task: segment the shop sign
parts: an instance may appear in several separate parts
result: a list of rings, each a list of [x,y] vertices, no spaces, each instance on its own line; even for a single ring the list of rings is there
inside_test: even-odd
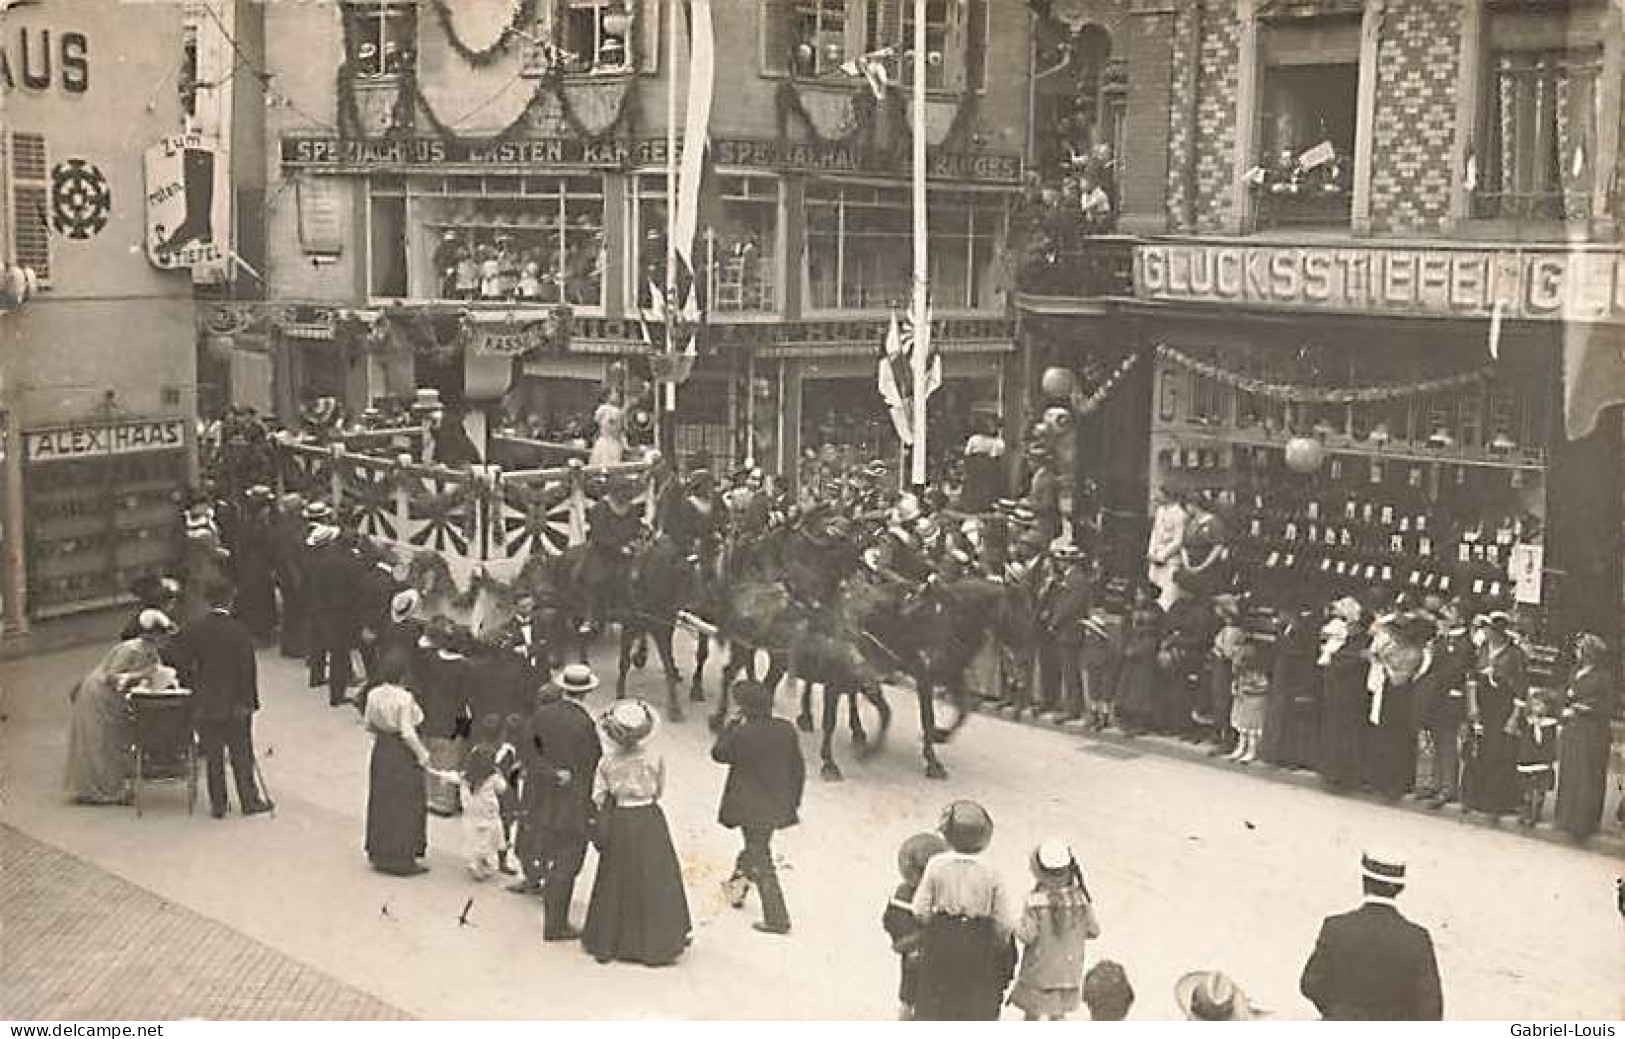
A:
[[[225,264],[229,255],[230,205],[229,160],[212,141],[195,134],[168,135],[147,149],[145,156],[147,255],[153,266],[165,270]]]
[[[889,323],[886,318],[873,319],[758,323],[712,324],[703,332],[707,350],[803,346],[854,346],[873,352],[883,340]],[[932,321],[932,341],[945,346],[958,343],[994,344],[1001,347],[1012,343],[1015,331],[1014,321],[1003,318],[939,318]],[[590,349],[593,342],[612,342],[643,343],[641,323],[634,319],[590,318],[575,317],[571,342]]]
[[[617,169],[666,165],[666,141],[660,138],[594,141],[575,138],[453,139],[434,137],[367,139],[298,135],[281,138],[280,153],[283,166],[335,171],[406,167],[499,166],[525,167],[528,173],[538,166],[581,166]],[[721,139],[713,142],[713,154],[718,165],[741,168],[830,173],[902,173],[907,171],[907,152],[898,149],[860,148],[836,142],[798,142],[773,139]],[[1021,158],[1014,153],[932,151],[928,159],[928,173],[935,178],[1005,184],[1020,182]]]
[[[1506,319],[1625,320],[1625,257],[1618,252],[1541,250],[1365,248],[1357,246],[1293,246],[1178,243],[1155,243],[1135,247],[1134,284],[1136,298],[1159,301],[1236,304],[1336,312],[1441,317],[1488,317],[1498,309]]]
[[[524,355],[538,348],[542,343],[540,324],[520,325],[494,325],[478,326],[471,332],[473,351],[477,355],[514,357]]]
[[[25,458],[30,463],[74,460],[84,458],[178,449],[185,447],[185,419],[161,419],[24,431]]]

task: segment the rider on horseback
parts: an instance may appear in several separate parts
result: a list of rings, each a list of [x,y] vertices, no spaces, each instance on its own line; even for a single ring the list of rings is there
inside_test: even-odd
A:
[[[627,571],[634,543],[643,531],[641,509],[633,499],[631,483],[611,477],[603,497],[589,508],[587,546],[576,577],[585,605],[581,634],[586,635],[602,629],[608,610],[617,604],[611,599],[627,586]]]

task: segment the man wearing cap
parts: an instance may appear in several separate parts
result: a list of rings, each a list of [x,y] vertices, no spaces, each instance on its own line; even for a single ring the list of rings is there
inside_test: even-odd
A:
[[[591,825],[593,779],[602,750],[596,724],[582,699],[600,684],[589,666],[582,663],[564,667],[555,681],[562,697],[537,709],[532,719],[519,831],[516,843],[525,879],[513,889],[524,892],[542,891],[544,915],[543,941],[568,941],[579,937],[579,932],[569,925],[569,911],[577,877],[583,865]]]
[[[1474,652],[1458,602],[1441,603],[1437,609],[1438,631],[1427,650],[1427,657],[1416,679],[1418,719],[1427,744],[1431,749],[1431,781],[1419,792],[1430,809],[1438,809],[1459,797],[1461,765],[1460,752],[1461,728],[1466,719],[1466,688],[1474,663]]]
[[[732,719],[713,745],[712,760],[729,767],[719,812],[721,826],[742,831],[744,846],[738,857],[733,876],[727,883],[731,903],[742,906],[747,888],[754,883],[758,890],[764,918],[753,926],[764,933],[784,934],[790,931],[790,919],[774,864],[771,843],[774,831],[796,825],[805,782],[805,768],[795,727],[788,721],[773,717],[771,692],[761,684],[747,679],[734,683],[733,692],[743,717]]]
[[[330,707],[345,704],[352,673],[351,653],[358,646],[361,623],[361,593],[358,562],[344,540],[339,527],[316,518],[306,539],[307,552],[304,557],[305,588],[309,628],[307,651],[307,669],[310,686],[328,685]],[[331,520],[331,512],[324,505],[320,514]]]
[[[1442,1000],[1437,963],[1429,931],[1402,916],[1394,903],[1406,883],[1406,865],[1398,857],[1368,851],[1361,857],[1363,904],[1353,911],[1326,918],[1300,980],[1300,990],[1327,1020],[1442,1020]]]

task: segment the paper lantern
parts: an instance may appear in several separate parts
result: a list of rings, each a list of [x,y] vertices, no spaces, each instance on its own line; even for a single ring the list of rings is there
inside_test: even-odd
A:
[[[1051,400],[1064,400],[1069,398],[1076,386],[1076,379],[1072,370],[1062,367],[1051,367],[1044,372],[1041,379],[1041,388],[1046,397]]]
[[[1325,453],[1323,445],[1319,440],[1310,437],[1296,436],[1289,440],[1285,447],[1285,458],[1288,468],[1300,474],[1309,474],[1318,471],[1323,463]]]

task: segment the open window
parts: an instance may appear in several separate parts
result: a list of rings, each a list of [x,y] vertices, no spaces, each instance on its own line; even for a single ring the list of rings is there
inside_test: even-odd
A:
[[[345,14],[349,24],[349,52],[347,56],[351,68],[357,76],[370,77],[397,75],[410,69],[415,61],[418,8],[417,0],[345,0]]]
[[[1353,63],[1275,65],[1266,69],[1263,80],[1263,115],[1260,156],[1252,178],[1258,195],[1258,222],[1260,227],[1347,227],[1351,219],[1352,161],[1355,145],[1358,66]]]
[[[621,74],[652,66],[651,59],[641,55],[650,34],[638,35],[640,8],[654,8],[653,4],[639,4],[625,0],[566,0],[559,11],[562,21],[557,34],[558,45],[565,51],[565,71],[574,74]]]

